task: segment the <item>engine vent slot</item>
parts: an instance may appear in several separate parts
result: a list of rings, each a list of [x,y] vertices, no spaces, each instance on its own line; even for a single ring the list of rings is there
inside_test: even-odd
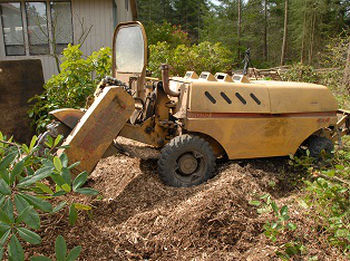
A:
[[[223,98],[228,104],[232,104],[232,102],[230,98],[223,92],[220,93]]]
[[[261,105],[261,101],[257,98],[259,97],[257,97],[252,93],[251,92],[250,97],[259,105]]]
[[[247,103],[247,101],[239,94],[241,93],[236,92],[235,94],[238,99],[242,102],[242,104],[246,105]]]
[[[205,95],[213,104],[216,104],[216,99],[207,91],[206,90]]]

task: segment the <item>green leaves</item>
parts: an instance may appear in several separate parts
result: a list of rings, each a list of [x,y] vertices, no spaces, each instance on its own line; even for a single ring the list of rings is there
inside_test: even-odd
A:
[[[82,108],[85,106],[88,96],[93,95],[93,94],[99,81],[106,76],[111,74],[111,68],[112,64],[111,59],[111,48],[103,48],[97,52],[95,52],[86,58],[79,48],[79,45],[69,45],[63,52],[63,56],[61,66],[61,72],[47,81],[44,87],[46,91],[42,94],[34,97],[32,100],[34,104],[28,113],[33,122],[33,126],[36,126],[38,132],[44,129],[46,125],[50,122],[51,118],[48,114],[49,112],[58,108]],[[57,145],[55,140],[49,147]],[[91,75],[95,75],[95,77],[91,77]]]
[[[55,245],[55,249],[56,261],[75,261],[79,256],[81,252],[81,248],[82,247],[78,246],[74,248],[67,254],[67,246],[66,242],[63,237],[60,234],[56,239]],[[51,259],[44,256],[35,256],[37,257],[33,257],[29,260],[34,261],[51,261]]]
[[[58,236],[56,240],[55,247],[57,261],[65,261],[65,259],[67,252],[67,246],[65,241],[63,237],[61,235],[59,236]]]
[[[16,164],[11,172],[11,174],[10,183],[13,184],[13,183],[17,177],[18,176],[22,173],[24,169],[25,159],[22,159],[21,161]]]
[[[271,222],[267,221],[264,225],[264,232],[265,236],[269,238],[270,240],[274,242],[277,240],[277,236],[282,232],[288,229],[288,230],[293,231],[297,228],[295,224],[291,223],[286,223],[290,218],[288,212],[288,206],[282,206],[279,210],[279,208],[275,201],[273,201],[270,194],[265,194],[259,197],[263,201],[256,200],[250,201],[249,204],[254,206],[261,207],[256,211],[260,214],[269,213],[274,213],[274,218]]]
[[[0,170],[3,170],[9,167],[10,165],[14,160],[17,156],[18,154],[19,153],[15,151],[10,153],[0,161]]]
[[[0,209],[0,222],[2,222],[9,225],[12,223],[10,219],[7,214],[6,214],[4,210]]]
[[[68,261],[72,261],[76,260],[79,256],[81,252],[82,248],[80,246],[76,246],[78,247],[73,248],[69,254],[68,255],[66,259]]]
[[[23,261],[24,259],[24,252],[22,247],[18,239],[15,235],[13,235],[8,246],[9,261]]]
[[[68,202],[64,201],[60,203],[52,210],[52,213],[56,213],[60,211],[62,209],[68,204],[66,203]]]
[[[25,228],[17,228],[19,235],[22,239],[34,245],[40,244],[41,242],[41,237],[37,234]]]
[[[18,187],[25,187],[29,186],[50,176],[51,175],[53,170],[52,167],[43,167],[35,172],[34,175],[30,176],[29,176],[25,178],[19,182]]]
[[[9,186],[5,181],[4,179],[0,179],[0,193],[3,195],[9,195],[11,194],[11,190]]]
[[[9,260],[20,261],[24,260],[24,252],[20,242],[17,237],[24,241],[34,245],[40,244],[42,240],[39,234],[34,231],[40,228],[40,218],[39,214],[41,211],[52,214],[61,211],[68,203],[64,201],[53,208],[51,204],[47,199],[64,195],[71,192],[73,188],[73,184],[70,171],[71,166],[68,167],[68,158],[64,154],[59,157],[54,157],[48,154],[42,157],[35,154],[37,138],[34,136],[29,147],[24,144],[21,146],[14,143],[6,144],[0,143],[0,154],[1,158],[0,163],[0,261],[4,253],[4,249],[7,249]],[[62,237],[57,239],[57,260],[74,260],[80,255],[81,247],[76,247],[68,254],[66,250],[65,242]],[[76,222],[78,215],[78,210],[85,211],[91,210],[91,207],[80,204],[73,203],[70,208],[69,213],[69,221],[72,226]],[[87,174],[83,173],[74,183],[75,188],[86,194],[96,194],[94,190],[82,187],[86,182],[87,178]],[[54,140],[47,139],[52,149],[59,145],[63,137],[59,137]],[[49,177],[56,183],[56,192],[54,193],[51,186],[44,180]],[[50,260],[49,258],[41,256],[42,257],[32,257],[31,260]],[[0,131],[0,139],[4,138]],[[44,153],[48,153],[47,149]]]
[[[76,221],[77,221],[78,215],[77,208],[76,210],[75,204],[71,204],[69,211],[69,221],[70,225],[75,225]]]
[[[67,256],[67,246],[65,241],[63,237],[62,236],[58,236],[56,240],[55,248],[56,252],[56,257],[57,261],[72,261],[76,260],[79,256],[81,251],[81,247],[79,246],[78,246],[71,250],[71,251]]]
[[[4,233],[0,239],[0,247],[1,249],[9,237],[10,233],[11,233],[11,229],[9,227],[8,230]]]
[[[22,221],[27,225],[33,229],[39,229],[40,227],[40,221],[39,214],[34,210],[33,206],[30,205],[24,197],[18,194],[16,195],[15,196],[15,203],[17,210],[19,213],[19,215],[17,219],[17,223],[21,223]]]
[[[288,223],[287,226],[288,229],[292,231],[296,230],[297,226],[296,225],[292,223]]]
[[[260,206],[261,204],[261,202],[256,200],[251,200],[253,201],[249,201],[249,204],[253,206]]]
[[[88,174],[87,172],[83,172],[79,174],[75,179],[73,183],[73,191],[75,191],[81,187],[85,184],[87,180]]]
[[[59,157],[55,156],[57,157],[54,157],[53,162],[56,169],[56,170],[60,172],[62,169],[62,163]]]
[[[44,256],[35,256],[37,257],[33,257],[29,260],[34,261],[53,261],[49,258]]]
[[[95,190],[90,188],[82,188],[82,187],[86,182],[88,177],[88,173],[86,172],[82,172],[77,176],[73,182],[73,191],[82,194],[84,194],[93,196],[98,195],[98,191]]]
[[[207,41],[190,46],[182,44],[175,47],[166,42],[159,42],[149,46],[150,52],[150,59],[148,67],[155,77],[160,77],[160,72],[159,65],[166,62],[171,65],[171,74],[183,76],[189,68],[195,69],[197,72],[208,71],[212,72],[214,74],[220,71],[226,71],[232,64],[232,52],[220,43],[214,43]]]
[[[79,188],[81,189],[76,189],[75,192],[82,194],[90,195],[93,196],[98,195],[99,192],[93,189],[89,188]]]
[[[52,205],[48,202],[37,197],[22,193],[23,194],[20,194],[27,202],[36,208],[37,208],[45,212],[51,212],[52,210]]]

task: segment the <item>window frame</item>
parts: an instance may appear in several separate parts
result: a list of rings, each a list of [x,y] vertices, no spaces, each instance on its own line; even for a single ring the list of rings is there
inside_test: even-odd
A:
[[[115,29],[118,24],[118,7],[117,0],[112,0],[113,8],[112,7],[113,13],[113,25]]]
[[[27,25],[28,44],[29,52],[29,56],[46,55],[50,55],[51,53],[51,47],[50,49],[51,41],[51,36],[49,28],[49,24],[48,11],[47,1],[43,0],[38,0],[34,1],[24,1],[25,5],[25,13]],[[45,44],[32,44],[30,43],[29,24],[29,18],[30,16],[28,15],[27,4],[29,3],[44,3],[45,5],[46,20],[47,32],[48,36],[47,43],[45,41]],[[48,52],[46,53],[32,53],[31,48],[33,46],[42,46],[44,45],[48,47]]]
[[[20,56],[26,56],[27,53],[25,35],[25,28],[22,9],[23,7],[23,2],[19,0],[17,0],[12,1],[0,2],[0,4],[5,3],[19,3],[20,5],[21,20],[22,26],[22,30],[23,44],[23,48],[24,50],[23,54],[13,54],[9,55],[6,46],[7,46],[5,38],[4,25],[4,23],[2,13],[2,8],[0,8],[0,17],[1,23],[2,39],[4,52],[6,57],[8,57],[15,56],[13,57]],[[22,46],[22,45],[10,45],[13,46]]]
[[[58,2],[64,3],[68,3],[70,4],[71,22],[71,36],[72,42],[70,43],[74,43],[75,41],[74,33],[73,18],[73,14],[72,1],[70,0],[49,0],[48,3],[49,7],[50,23],[50,31],[51,29],[50,37],[52,41],[54,38],[53,26],[52,19],[53,21],[52,12],[51,3]],[[55,49],[52,43],[50,43],[50,47],[52,47],[52,52],[53,54]],[[68,46],[69,43],[64,43]],[[56,44],[56,51],[57,49],[57,42]],[[58,44],[61,45],[63,44]]]
[[[3,48],[5,57],[31,57],[50,56],[54,55],[53,38],[52,26],[51,7],[51,2],[70,2],[71,22],[72,44],[74,44],[75,38],[74,32],[73,13],[73,7],[72,0],[11,0],[7,1],[0,1],[0,3],[20,3],[21,17],[22,21],[24,49],[24,54],[16,55],[8,55],[6,48],[6,45],[5,41],[3,20],[1,14],[0,22],[1,30],[3,35],[2,40],[0,44],[3,43],[0,48]],[[30,41],[28,31],[28,18],[26,8],[26,4],[31,2],[41,2],[45,3],[46,8],[46,12],[48,33],[49,38],[48,39],[48,45],[49,49],[48,53],[42,54],[31,54],[30,49]]]

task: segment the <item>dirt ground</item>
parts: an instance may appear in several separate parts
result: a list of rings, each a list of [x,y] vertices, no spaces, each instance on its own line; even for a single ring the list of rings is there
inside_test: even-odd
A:
[[[53,255],[54,241],[58,234],[64,235],[70,249],[79,244],[84,248],[79,260],[278,260],[275,251],[286,242],[296,240],[303,243],[307,250],[303,257],[297,257],[293,260],[306,260],[317,255],[318,260],[342,260],[337,249],[328,246],[324,232],[316,230],[314,221],[298,203],[296,198],[300,194],[296,185],[302,179],[288,164],[288,159],[283,158],[237,161],[218,163],[217,176],[205,184],[191,188],[172,188],[161,183],[157,176],[157,151],[127,140],[118,138],[129,156],[122,154],[101,160],[89,181],[89,185],[100,191],[101,195],[95,198],[72,197],[67,200],[91,204],[93,210],[90,214],[82,213],[76,226],[69,226],[67,213],[44,217],[42,230],[43,244],[38,247],[28,247],[29,254],[38,254]],[[263,234],[263,224],[274,217],[270,214],[257,215],[256,207],[249,205],[248,201],[269,192],[280,206],[288,205],[292,222],[297,225],[297,231],[283,233],[278,238],[277,242],[273,243]]]

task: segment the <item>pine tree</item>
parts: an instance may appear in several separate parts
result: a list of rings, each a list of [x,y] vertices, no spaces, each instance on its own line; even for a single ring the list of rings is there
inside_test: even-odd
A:
[[[281,61],[281,65],[282,67],[285,63],[285,59],[287,46],[288,26],[288,0],[285,0],[285,7],[284,24],[284,30],[283,39],[282,48]]]

